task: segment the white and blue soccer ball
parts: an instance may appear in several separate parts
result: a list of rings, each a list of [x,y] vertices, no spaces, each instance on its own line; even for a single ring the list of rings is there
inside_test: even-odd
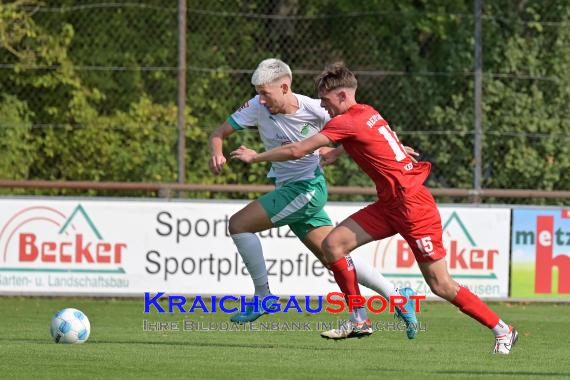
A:
[[[56,313],[51,322],[51,335],[55,342],[56,343],[84,343],[88,338],[90,334],[90,323],[86,315],[82,312],[73,308],[65,308]]]

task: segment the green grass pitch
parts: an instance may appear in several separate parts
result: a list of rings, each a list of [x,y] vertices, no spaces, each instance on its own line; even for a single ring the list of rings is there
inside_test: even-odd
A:
[[[376,331],[371,337],[344,341],[329,341],[320,338],[317,331],[143,331],[143,321],[178,322],[182,330],[182,321],[225,322],[229,317],[222,313],[201,314],[159,314],[154,310],[149,314],[143,314],[143,299],[30,298],[26,297],[0,297],[0,374],[3,379],[50,378],[58,379],[77,378],[133,379],[156,378],[282,379],[287,378],[307,379],[428,378],[438,379],[445,378],[541,378],[550,379],[570,377],[570,304],[530,303],[490,303],[491,307],[506,320],[515,324],[520,333],[519,341],[509,357],[491,355],[492,333],[461,313],[452,305],[437,302],[425,303],[419,318],[427,330],[418,333],[417,339],[408,342],[403,331]],[[49,331],[50,319],[55,312],[64,307],[73,307],[84,311],[90,319],[92,328],[89,341],[82,345],[59,345],[52,343]],[[322,312],[318,314],[281,313],[262,317],[258,322],[307,322],[315,330],[317,322],[333,322],[346,315]],[[389,313],[372,315],[374,321],[393,321]]]

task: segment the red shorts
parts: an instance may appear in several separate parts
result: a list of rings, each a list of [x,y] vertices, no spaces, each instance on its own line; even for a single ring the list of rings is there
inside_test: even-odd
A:
[[[399,233],[405,239],[412,250],[417,261],[434,261],[445,257],[446,253],[442,241],[442,228],[440,215],[434,200],[428,189],[423,187],[412,195],[406,197],[402,203],[392,208],[388,208],[383,204],[377,202],[369,205],[350,216],[359,225],[376,241]]]

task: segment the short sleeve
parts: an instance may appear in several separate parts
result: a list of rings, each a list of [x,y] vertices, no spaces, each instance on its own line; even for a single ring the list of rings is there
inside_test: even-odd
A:
[[[352,137],[355,135],[354,129],[350,123],[350,119],[344,115],[340,115],[332,119],[328,122],[320,133],[327,137],[330,140],[334,142],[342,142],[342,141]]]
[[[320,106],[320,100],[314,100],[314,101],[311,105],[311,107],[312,111],[316,114],[319,121],[320,121],[319,130],[322,130],[324,127],[331,119],[328,113],[324,108]]]
[[[228,123],[235,129],[237,130],[255,128],[259,125],[259,95],[246,102],[236,111],[227,119]]]

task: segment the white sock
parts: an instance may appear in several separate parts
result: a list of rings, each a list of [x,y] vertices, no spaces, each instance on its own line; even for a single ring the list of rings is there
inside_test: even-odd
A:
[[[231,236],[253,281],[255,288],[255,295],[262,297],[270,295],[268,280],[268,276],[262,248],[259,238],[253,233],[232,234]]]
[[[359,323],[366,321],[368,319],[365,307],[359,307],[353,309],[352,317],[351,319],[356,322]]]
[[[352,260],[356,270],[358,283],[380,294],[389,302],[390,300],[389,296],[400,296],[398,289],[377,270],[372,267],[366,260],[356,255],[351,255]]]
[[[254,295],[257,295],[261,297],[258,299],[262,300],[265,296],[266,297],[270,295],[270,290],[269,285],[267,280],[266,282],[260,285],[258,285],[254,283],[255,288]]]
[[[502,320],[501,321],[500,319],[498,323],[492,330],[495,335],[495,336],[504,335],[509,333],[509,325]]]

